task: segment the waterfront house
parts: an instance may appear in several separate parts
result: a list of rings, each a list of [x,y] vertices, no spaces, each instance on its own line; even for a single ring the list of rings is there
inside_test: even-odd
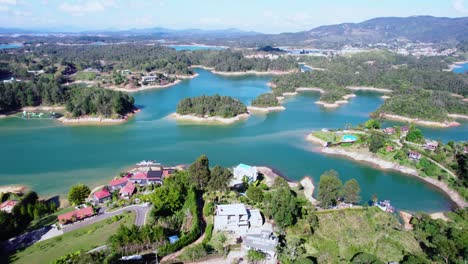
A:
[[[231,185],[233,186],[237,186],[243,184],[243,179],[245,175],[248,179],[249,183],[257,180],[258,173],[257,168],[257,167],[244,164],[243,165],[242,163],[237,166],[233,168],[233,178],[231,181]]]
[[[120,190],[121,189],[126,185],[128,181],[128,177],[119,177],[114,179],[109,182],[109,187],[110,191]]]
[[[107,201],[111,200],[111,194],[105,186],[104,188],[99,191],[95,192],[93,195],[93,199],[95,203],[95,204],[102,203],[106,202]]]
[[[271,231],[263,230],[258,234],[249,234],[243,237],[243,244],[247,250],[253,249],[264,253],[272,258],[276,258],[276,249],[278,245],[278,239]]]
[[[122,198],[129,198],[135,193],[136,189],[135,185],[132,182],[128,181],[126,185],[121,189],[120,189],[119,193]]]
[[[407,126],[403,126],[400,128],[401,134],[401,135],[406,136],[409,131],[409,127]]]
[[[439,144],[437,141],[428,141],[423,145],[424,149],[425,149],[433,151],[436,150]]]
[[[216,214],[214,220],[214,229],[216,230],[232,232],[237,233],[246,232],[249,227],[249,216],[246,208],[244,204],[228,204],[224,205],[216,205]]]
[[[86,207],[81,209],[66,213],[58,216],[58,220],[60,225],[62,225],[70,223],[90,217],[94,215],[94,211],[93,207]]]
[[[415,151],[409,151],[408,155],[410,159],[415,160],[419,160],[421,158],[421,154]]]
[[[395,128],[391,127],[388,127],[384,129],[383,128],[383,132],[386,134],[391,135],[395,134],[396,130],[395,132]]]
[[[136,173],[131,176],[130,176],[129,180],[133,183],[140,184],[140,185],[155,184],[163,184],[164,172],[163,170],[150,170],[148,171],[141,171]]]
[[[142,76],[141,79],[142,84],[143,82],[150,83],[155,82],[159,79],[158,76]]]
[[[13,200],[8,200],[0,204],[0,211],[6,212],[7,213],[11,213],[14,207],[18,202]]]

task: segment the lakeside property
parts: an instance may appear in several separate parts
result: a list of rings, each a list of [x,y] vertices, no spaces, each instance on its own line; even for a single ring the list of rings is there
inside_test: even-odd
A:
[[[308,135],[306,139],[323,147],[320,151],[327,154],[343,156],[355,160],[371,164],[383,169],[395,170],[408,175],[414,176],[440,189],[460,208],[464,208],[468,206],[466,195],[466,189],[453,181],[458,178],[451,170],[453,167],[456,152],[453,148],[458,148],[465,152],[468,145],[462,142],[455,146],[441,146],[440,142],[424,140],[419,130],[406,126],[394,128],[390,126],[382,130],[364,129],[328,131],[316,131]],[[370,120],[365,124],[370,126],[378,121]],[[445,153],[442,155],[435,155],[436,152],[440,154],[442,148]],[[414,142],[405,141],[409,139]],[[435,161],[436,158],[439,162]]]

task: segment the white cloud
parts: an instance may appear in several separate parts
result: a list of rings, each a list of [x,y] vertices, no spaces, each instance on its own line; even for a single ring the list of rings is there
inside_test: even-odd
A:
[[[468,9],[466,8],[465,8],[464,4],[464,0],[453,0],[453,7],[457,12],[464,13],[464,14],[468,13]]]
[[[16,5],[17,1],[15,0],[0,0],[0,4],[3,4]]]
[[[94,12],[98,12],[106,10],[106,9],[114,6],[115,2],[112,0],[96,0],[92,1],[88,0],[89,1],[83,1],[79,3],[76,4],[64,3],[59,6],[59,9],[66,12],[70,13],[73,15],[78,16],[83,15],[87,13]]]
[[[9,10],[9,7],[7,6],[0,5],[0,12],[4,12]]]

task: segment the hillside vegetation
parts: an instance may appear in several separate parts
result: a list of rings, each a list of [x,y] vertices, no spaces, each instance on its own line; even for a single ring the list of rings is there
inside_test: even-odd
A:
[[[231,97],[225,96],[221,96],[217,94],[216,95],[210,96],[203,95],[203,96],[188,98],[183,99],[178,103],[176,113],[183,115],[195,115],[201,117],[209,116],[210,117],[215,116],[219,116],[225,118],[229,118],[234,117],[240,114],[247,113],[247,109],[245,105],[238,100]]]

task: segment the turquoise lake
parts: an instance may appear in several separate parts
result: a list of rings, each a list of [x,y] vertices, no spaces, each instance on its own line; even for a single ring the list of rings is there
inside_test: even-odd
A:
[[[361,184],[363,201],[367,201],[375,193],[382,199],[390,199],[398,209],[432,212],[451,208],[452,204],[444,194],[435,188],[415,178],[394,172],[381,170],[343,158],[323,155],[317,151],[317,146],[304,140],[309,132],[323,128],[344,128],[347,123],[355,125],[368,119],[369,113],[378,108],[382,101],[379,94],[361,92],[348,103],[335,110],[324,109],[313,103],[319,99],[319,93],[309,92],[287,99],[284,105],[288,110],[266,115],[253,115],[248,120],[231,125],[210,125],[180,124],[166,117],[175,111],[177,102],[184,97],[218,93],[235,97],[247,104],[259,94],[270,91],[267,82],[272,78],[263,76],[223,77],[198,68],[199,77],[189,80],[185,80],[175,86],[164,89],[143,91],[134,94],[137,106],[143,110],[124,125],[96,126],[64,126],[52,120],[25,120],[17,118],[0,118],[0,143],[2,152],[0,162],[0,185],[11,184],[25,184],[43,196],[66,193],[71,185],[80,182],[93,186],[107,182],[120,171],[144,159],[154,159],[166,164],[176,165],[190,163],[202,154],[207,154],[211,165],[235,166],[239,163],[270,166],[278,170],[291,179],[297,180],[307,175],[312,177],[315,184],[325,170],[333,169],[338,171],[343,182],[354,177]],[[447,129],[422,128],[425,134],[432,138],[463,140],[467,140],[468,126],[466,122],[459,127]]]
[[[463,63],[465,64],[457,64],[458,67],[453,68],[453,72],[460,73],[464,73],[468,71],[468,63]]]

